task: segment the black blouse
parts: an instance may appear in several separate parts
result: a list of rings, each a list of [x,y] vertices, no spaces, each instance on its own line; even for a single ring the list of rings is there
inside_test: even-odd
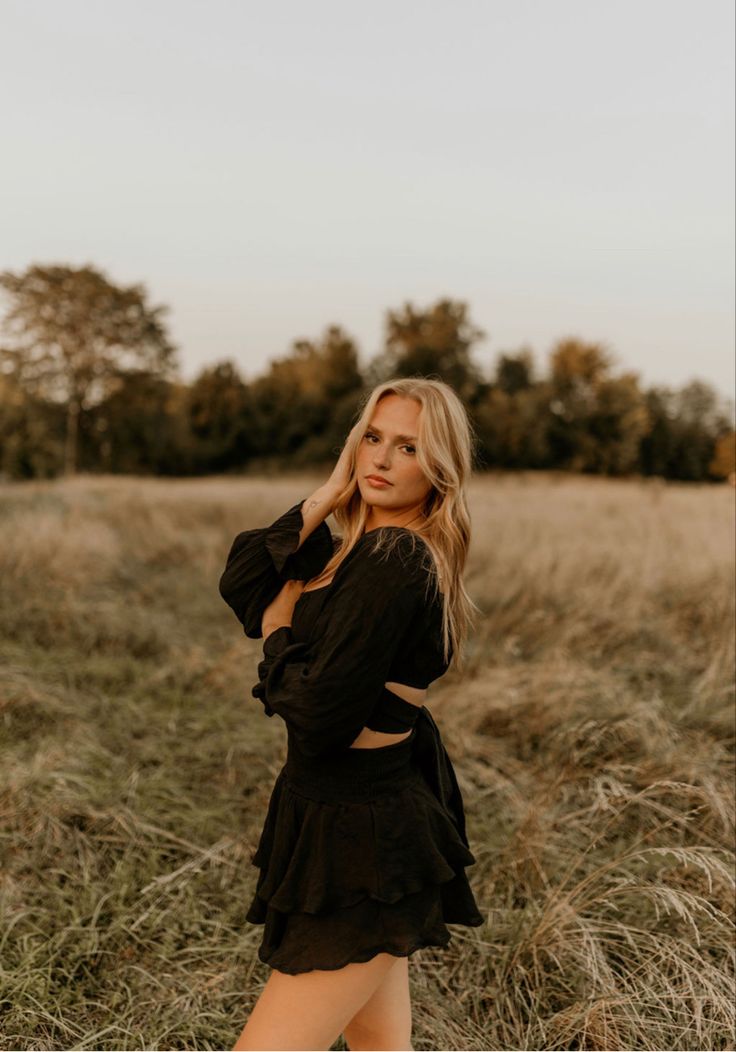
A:
[[[404,527],[383,526],[360,537],[327,586],[302,593],[295,606],[291,626],[281,626],[264,640],[263,659],[258,666],[259,681],[250,691],[261,700],[267,716],[280,715],[304,755],[317,759],[352,743],[365,725],[375,730],[404,731],[416,723],[420,709],[383,686],[387,680],[424,689],[448,669],[442,653],[441,598],[428,578],[427,548],[422,539]],[[320,572],[339,543],[323,521],[297,550],[299,534],[303,526],[300,501],[267,528],[245,531],[234,539],[220,583],[220,592],[251,638],[260,638],[263,612],[287,579],[309,580]],[[376,553],[373,549],[378,531],[398,531],[396,547]]]

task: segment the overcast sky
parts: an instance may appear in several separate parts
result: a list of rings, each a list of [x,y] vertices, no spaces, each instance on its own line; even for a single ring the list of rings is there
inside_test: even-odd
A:
[[[734,0],[527,0],[201,0],[0,0],[0,96],[3,108],[0,175],[0,268],[21,269],[32,263],[95,264],[118,283],[145,282],[153,303],[168,303],[170,328],[187,381],[204,365],[229,357],[249,380],[299,338],[318,339],[330,323],[340,323],[358,343],[363,364],[382,348],[385,311],[408,301],[425,308],[443,295],[468,302],[472,320],[489,334],[475,355],[487,372],[499,353],[529,345],[542,372],[555,341],[569,334],[608,345],[617,371],[635,369],[645,384],[681,385],[696,376],[734,397]]]

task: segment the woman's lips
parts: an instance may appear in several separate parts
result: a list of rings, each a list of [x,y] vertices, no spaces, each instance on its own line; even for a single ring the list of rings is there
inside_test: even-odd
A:
[[[378,478],[374,476],[367,476],[367,481],[372,485],[379,488],[385,488],[391,485],[390,483],[384,480]]]

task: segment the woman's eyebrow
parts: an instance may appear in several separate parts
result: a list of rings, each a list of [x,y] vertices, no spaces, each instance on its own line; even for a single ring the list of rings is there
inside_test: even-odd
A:
[[[416,436],[412,436],[400,434],[394,436],[398,439],[405,441],[413,442],[417,441]],[[380,435],[383,433],[376,427],[370,424],[367,429],[375,432]]]

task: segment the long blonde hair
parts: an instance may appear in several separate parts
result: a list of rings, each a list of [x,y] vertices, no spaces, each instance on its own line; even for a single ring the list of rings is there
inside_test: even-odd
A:
[[[364,532],[369,511],[359,491],[355,469],[357,451],[381,398],[391,394],[414,399],[420,404],[416,453],[419,464],[432,486],[423,506],[424,519],[414,531],[425,541],[430,554],[428,586],[434,583],[434,591],[442,596],[442,631],[444,659],[448,663],[450,643],[453,651],[451,666],[462,670],[462,646],[480,611],[464,588],[463,575],[470,539],[471,526],[465,491],[471,473],[475,436],[463,403],[453,389],[441,380],[412,377],[389,380],[376,386],[366,397],[358,413],[358,426],[350,439],[351,480],[338,497],[332,513],[342,532],[341,543],[320,574],[312,580],[317,585],[330,579]],[[382,550],[386,539],[390,548],[406,534],[377,529],[373,550]]]

